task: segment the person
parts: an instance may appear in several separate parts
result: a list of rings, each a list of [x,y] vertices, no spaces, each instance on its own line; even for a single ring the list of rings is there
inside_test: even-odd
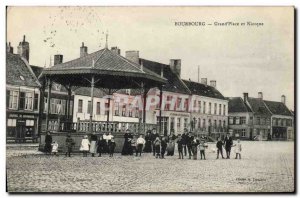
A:
[[[52,137],[50,131],[47,131],[47,133],[45,137],[45,146],[44,150],[46,154],[51,154],[52,146],[51,147],[52,141]]]
[[[112,137],[109,142],[108,144],[109,144],[108,148],[109,146],[109,153],[110,155],[108,156],[113,157],[114,152],[116,145],[114,138],[115,137]]]
[[[188,151],[189,157],[189,159],[191,159],[192,153],[192,142],[194,138],[194,135],[193,137],[192,132],[189,132],[187,137],[186,138],[186,143]]]
[[[141,136],[143,135],[140,135],[136,142],[137,144],[137,148],[136,155],[137,157],[139,152],[140,155],[140,157],[143,149],[144,144],[145,146],[145,139]]]
[[[121,154],[124,155],[129,155],[129,153],[131,149],[131,142],[130,144],[131,139],[131,135],[129,130],[127,129],[124,135],[124,141],[123,148]]]
[[[147,153],[151,153],[152,151],[152,144],[151,135],[151,131],[149,131],[151,130],[147,131],[145,138],[145,143],[144,152]]]
[[[156,158],[160,158],[160,151],[161,141],[159,137],[156,137],[155,141],[153,143],[154,147],[155,145]]]
[[[168,141],[167,150],[167,156],[172,156],[174,155],[175,145],[176,136],[174,134],[173,129],[171,133],[168,137]]]
[[[112,132],[106,132],[103,136],[103,138],[105,141],[106,142],[104,150],[105,153],[109,153],[109,150],[108,145],[110,141],[112,138],[113,137],[115,137],[110,133]]]
[[[66,141],[66,157],[69,156],[67,157],[71,157],[71,155],[72,149],[75,144],[74,140],[73,139],[70,134],[67,134],[67,137],[65,143]]]
[[[241,156],[242,146],[240,142],[240,139],[237,139],[237,143],[233,145],[235,147],[235,151],[236,155],[235,159],[238,159],[238,156],[240,160],[241,158]]]
[[[167,146],[167,142],[165,137],[162,137],[161,144],[161,159],[164,159],[164,155],[166,151]]]
[[[98,157],[101,157],[102,153],[103,153],[105,148],[106,142],[103,138],[104,137],[100,136],[98,141],[97,144],[97,149]]]
[[[55,140],[51,145],[52,145],[52,152],[55,156],[57,154],[58,150],[58,144]]]
[[[85,134],[81,142],[80,152],[81,150],[83,153],[83,157],[87,157],[87,154],[89,150],[90,145],[90,141],[88,140],[88,136],[86,135]]]
[[[90,138],[90,144],[91,142],[90,148],[90,152],[92,155],[92,157],[94,157],[96,152],[97,152],[97,139],[98,139],[96,134],[97,133],[93,132]]]
[[[152,138],[152,142],[153,150],[152,148],[153,152],[153,156],[157,155],[156,154],[155,148],[156,148],[155,144],[154,143],[156,140],[158,136],[159,138],[159,134],[156,132],[156,128],[153,128],[152,131],[152,135],[150,136],[152,136],[151,140]]]
[[[187,148],[188,136],[188,132],[187,128],[184,128],[184,133],[182,134],[183,146],[184,154],[186,157],[187,153]]]
[[[221,154],[222,158],[223,159],[224,159],[223,152],[223,142],[222,142],[220,137],[218,137],[218,140],[216,144],[217,150],[217,160],[219,158],[219,154]]]
[[[191,142],[191,151],[193,155],[193,159],[196,160],[197,160],[197,153],[199,142],[199,140],[193,137],[193,140]]]
[[[224,145],[226,152],[227,158],[225,159],[230,159],[230,155],[231,149],[233,143],[232,139],[229,132],[228,134],[227,132],[227,134],[224,140]]]
[[[178,138],[177,142],[178,146],[179,159],[183,159],[183,140],[180,133],[179,135],[178,133]]]
[[[201,161],[203,156],[204,160],[206,160],[205,155],[205,149],[208,147],[206,143],[205,144],[205,139],[201,139],[200,142],[199,146]]]
[[[133,138],[131,140],[131,146],[130,155],[133,155],[133,153],[137,153],[137,139],[135,135],[133,135]]]

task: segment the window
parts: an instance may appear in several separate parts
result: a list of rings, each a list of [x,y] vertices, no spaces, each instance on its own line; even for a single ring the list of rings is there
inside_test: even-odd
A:
[[[193,111],[194,112],[196,112],[197,102],[198,101],[194,100]]]
[[[226,126],[226,121],[224,119],[223,124],[224,129]]]
[[[222,106],[223,105],[219,104],[219,115],[221,115],[221,114],[222,110],[221,112],[222,108]]]
[[[79,99],[78,102],[78,113],[82,113],[83,111],[83,100]]]
[[[100,115],[100,109],[101,111],[100,106],[101,105],[100,102],[97,102],[96,105],[96,114],[99,115]]]
[[[235,120],[235,124],[238,125],[240,124],[240,117],[236,117]]]
[[[139,108],[137,106],[135,109],[135,117],[138,118],[139,116]]]
[[[229,117],[229,124],[233,125],[234,121],[233,123],[233,117]]]
[[[91,101],[88,101],[87,109],[87,113],[89,114],[93,113],[91,111]]]
[[[181,111],[182,110],[181,107],[181,98],[177,98],[177,110]]]
[[[114,111],[116,116],[119,116],[119,103],[115,102],[114,105]]]
[[[170,122],[170,130],[173,131],[174,129],[174,121],[175,123],[174,117],[171,117]]]
[[[198,128],[201,128],[201,120],[202,119],[198,118]]]
[[[9,91],[9,108],[12,109],[17,109],[18,107],[18,98],[19,92],[17,91]]]
[[[214,128],[218,127],[217,126],[217,120],[214,120]]]
[[[50,113],[53,114],[55,113],[56,109],[56,103],[55,105],[56,99],[52,98],[51,100],[50,98]]]
[[[179,116],[177,119],[177,131],[178,133],[181,129],[181,118]]]
[[[128,112],[128,116],[131,117],[132,117],[132,105],[129,105]]]
[[[34,126],[34,120],[26,120],[25,124],[26,122],[26,126]]]
[[[189,98],[185,99],[184,108],[185,111],[188,111],[189,105],[189,99],[187,99]]]
[[[285,126],[283,124],[283,120],[285,119],[281,119],[280,125],[283,126]]]
[[[246,137],[246,129],[242,129],[241,131],[241,135],[242,137]]]
[[[10,127],[16,127],[16,119],[7,119],[7,126]]]
[[[272,121],[272,123],[275,127],[276,123],[276,118],[273,118]]]
[[[198,112],[201,113],[201,101],[198,101]]]
[[[188,128],[188,119],[186,118],[184,118],[184,128]]]
[[[60,103],[61,107],[60,114],[63,115],[65,115],[66,107],[66,100],[61,100],[61,105]]]
[[[202,127],[205,128],[206,128],[206,120],[204,118],[203,120],[202,124],[203,122]]]
[[[35,93],[34,96],[34,110],[38,110],[39,96],[39,94]]]
[[[209,101],[209,105],[208,114],[211,114],[211,103]]]
[[[226,105],[223,105],[223,115],[226,115]]]
[[[222,122],[223,121],[219,120],[219,125],[218,125],[221,129],[222,125]]]
[[[167,96],[167,104],[165,104],[165,110],[168,111],[170,110],[170,103],[168,102],[170,102],[172,97],[171,96]]]
[[[282,126],[286,126],[286,119],[282,119],[282,123],[283,121]]]
[[[25,107],[25,94],[27,93],[23,92],[20,92],[19,105],[19,109],[23,110]]]
[[[214,113],[216,116],[217,112],[217,103],[215,103],[214,106]]]
[[[126,116],[126,105],[123,105],[122,110],[122,116]]]
[[[241,117],[240,120],[241,124],[246,124],[246,117]]]
[[[203,114],[207,113],[206,112],[206,102],[203,102]]]

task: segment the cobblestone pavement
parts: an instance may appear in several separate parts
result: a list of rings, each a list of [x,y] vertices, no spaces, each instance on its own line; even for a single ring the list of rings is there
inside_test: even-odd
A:
[[[145,154],[141,157],[125,156],[118,154],[111,158],[106,155],[102,157],[88,157],[84,158],[78,154],[66,159],[63,155],[57,156],[49,156],[41,155],[37,152],[34,154],[22,153],[18,156],[10,155],[7,156],[7,187],[9,192],[289,192],[294,191],[294,142],[242,142],[243,146],[242,160],[230,159],[222,159],[216,160],[216,153],[213,152],[214,144],[210,144],[206,152],[208,160],[188,160],[190,159],[179,160],[176,151],[175,156],[164,159],[156,159],[150,154]],[[12,152],[11,148],[6,152]]]

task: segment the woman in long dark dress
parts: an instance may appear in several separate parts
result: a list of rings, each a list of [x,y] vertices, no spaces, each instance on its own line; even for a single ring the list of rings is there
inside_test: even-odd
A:
[[[152,142],[151,131],[149,131],[151,130],[147,131],[147,133],[145,137],[145,142],[146,140],[144,151],[146,153],[151,153],[152,151]]]
[[[129,155],[131,150],[131,142],[132,136],[129,131],[130,130],[126,130],[125,134],[124,135],[124,141],[123,148],[121,154],[124,155]]]
[[[44,150],[46,154],[51,154],[52,147],[51,143],[52,145],[52,137],[49,131],[48,131],[46,136],[45,137],[45,146]]]

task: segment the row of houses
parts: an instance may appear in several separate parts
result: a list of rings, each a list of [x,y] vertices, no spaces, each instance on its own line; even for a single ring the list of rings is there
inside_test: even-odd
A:
[[[246,139],[265,139],[270,138],[293,139],[293,116],[286,106],[284,101],[280,102],[265,101],[261,98],[251,98],[244,94],[244,99],[238,98],[225,98],[217,89],[215,80],[211,80],[209,85],[206,78],[202,78],[200,83],[181,79],[181,59],[170,59],[170,64],[164,64],[139,57],[139,51],[125,51],[125,58],[130,62],[140,65],[142,69],[147,69],[167,79],[167,83],[162,88],[162,112],[159,105],[147,109],[145,117],[146,123],[156,125],[162,120],[162,134],[167,135],[173,132],[178,135],[186,128],[199,135],[203,134],[215,138],[224,135],[227,131]],[[59,84],[52,84],[51,91],[51,100],[47,101],[49,90],[41,93],[41,83],[38,79],[44,67],[29,65],[29,45],[24,36],[23,41],[19,43],[17,55],[13,53],[13,47],[7,43],[6,69],[7,111],[7,141],[15,141],[36,140],[40,131],[46,131],[46,115],[48,104],[50,102],[48,130],[55,132],[60,130],[60,122],[71,121],[77,123],[89,120],[91,111],[93,114],[93,121],[103,122],[107,121],[123,123],[140,123],[143,115],[138,108],[133,108],[120,102],[115,98],[126,97],[129,101],[142,96],[141,91],[136,89],[114,90],[114,93],[109,93],[103,89],[95,89],[93,104],[91,104],[90,89],[83,87],[78,87],[70,89]],[[79,58],[72,60],[73,63],[89,56],[88,47],[81,43]],[[151,100],[151,97],[160,95],[160,89],[152,88],[147,93],[147,100]],[[109,50],[115,54],[111,59],[121,57],[121,50],[115,46]],[[54,56],[54,65],[63,63],[63,55],[58,54]],[[113,96],[108,100],[108,95]]]

